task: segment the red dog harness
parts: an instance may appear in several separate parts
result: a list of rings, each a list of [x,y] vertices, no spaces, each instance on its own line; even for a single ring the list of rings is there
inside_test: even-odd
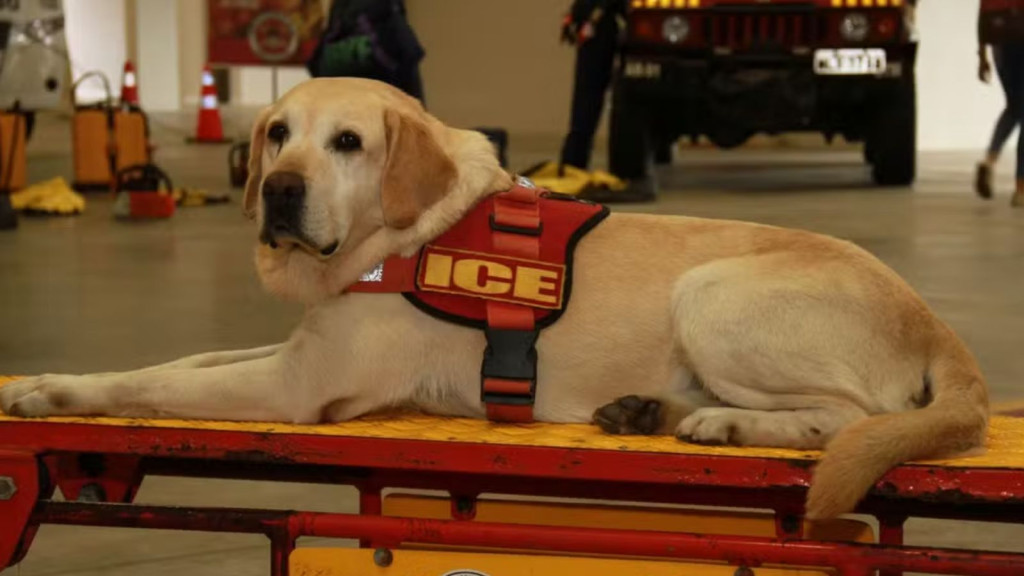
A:
[[[484,198],[459,222],[411,258],[392,257],[367,274],[346,292],[377,293],[401,293],[417,308],[440,319],[484,330],[487,342],[482,365],[482,396],[490,421],[532,422],[537,380],[537,352],[535,346],[540,330],[555,323],[567,306],[571,292],[573,252],[578,241],[608,215],[607,207],[535,188],[528,180],[520,179],[513,188]]]

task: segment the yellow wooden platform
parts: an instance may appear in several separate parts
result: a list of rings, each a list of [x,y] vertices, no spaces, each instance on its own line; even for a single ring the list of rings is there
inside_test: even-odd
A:
[[[386,568],[374,563],[374,550],[330,548],[299,548],[291,554],[291,574],[298,576],[557,576],[576,575],[599,576],[734,576],[737,568],[731,566],[647,560],[635,560],[529,555],[466,553],[402,550],[393,551],[392,563]],[[756,576],[828,576],[826,572],[806,570],[756,568]]]
[[[392,414],[371,416],[340,424],[312,425],[108,418],[52,418],[47,421],[105,426],[136,427],[232,431],[272,434],[312,435],[488,444],[698,455],[786,459],[817,459],[819,452],[776,449],[702,446],[679,441],[669,436],[614,436],[603,433],[596,426],[579,424],[496,424],[481,420],[435,417],[413,414]],[[992,417],[985,452],[971,457],[927,462],[950,467],[1024,469],[1024,419],[1005,417]],[[18,419],[0,414],[0,423]],[[0,386],[15,379],[0,376]]]

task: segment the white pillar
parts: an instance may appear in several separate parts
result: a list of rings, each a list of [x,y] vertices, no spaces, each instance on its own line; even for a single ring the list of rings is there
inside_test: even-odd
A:
[[[136,32],[138,59],[135,63],[138,73],[140,101],[143,108],[150,111],[172,111],[180,109],[181,95],[179,68],[178,0],[144,0],[136,3]]]
[[[85,72],[96,70],[103,72],[109,79],[116,98],[121,75],[126,57],[126,17],[125,0],[64,1],[66,33],[73,79],[77,80]],[[79,87],[78,98],[88,101],[99,100],[105,96],[99,82],[91,80]]]
[[[178,0],[179,13],[178,18],[177,43],[179,55],[178,79],[181,90],[181,103],[187,111],[195,111],[199,104],[201,71],[207,59],[207,0]]]
[[[273,73],[272,68],[259,66],[238,67],[238,81],[234,103],[248,106],[269,104],[273,99]],[[309,78],[306,68],[292,65],[292,66],[278,68],[277,88],[279,97],[296,85]]]
[[[976,24],[979,0],[925,0],[919,3],[917,17],[921,43],[917,71],[919,107],[919,149],[924,150],[974,150],[980,156],[987,144],[996,119],[1004,104],[1005,99],[999,87],[998,79],[994,77],[990,87],[977,81],[976,74],[978,65]]]

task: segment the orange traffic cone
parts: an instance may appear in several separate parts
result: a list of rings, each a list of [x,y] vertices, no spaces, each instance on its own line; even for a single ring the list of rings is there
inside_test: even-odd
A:
[[[122,80],[121,101],[121,105],[126,106],[139,107],[139,99],[136,73],[134,65],[130,60],[126,60],[124,67]]]
[[[221,143],[229,141],[223,136],[223,128],[219,110],[219,105],[213,76],[208,64],[203,69],[202,78],[201,95],[197,120],[196,134],[194,138],[189,138],[189,142],[202,143]]]

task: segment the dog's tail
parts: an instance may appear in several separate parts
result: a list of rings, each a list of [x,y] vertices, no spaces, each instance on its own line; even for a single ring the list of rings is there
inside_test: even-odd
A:
[[[908,412],[877,415],[855,423],[840,431],[828,445],[824,457],[816,468],[806,504],[807,516],[812,519],[827,519],[852,511],[867,492],[890,468],[907,461],[948,456],[967,451],[983,444],[988,423],[988,399],[983,377],[972,355],[948,327],[940,324],[928,371],[933,399],[926,407]]]

